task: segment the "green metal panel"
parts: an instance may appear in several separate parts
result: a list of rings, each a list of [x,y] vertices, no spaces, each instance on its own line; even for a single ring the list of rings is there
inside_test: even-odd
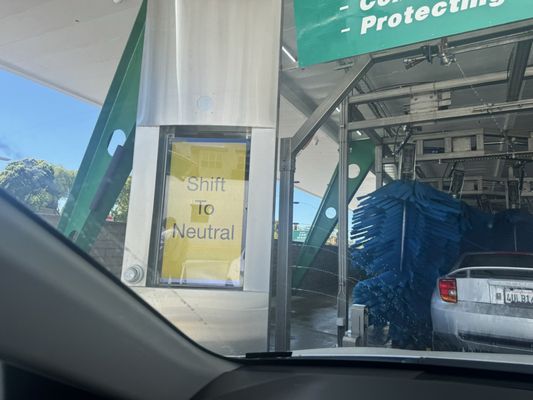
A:
[[[132,169],[133,149],[140,81],[146,12],[146,0],[142,4],[112,82],[81,164],[70,194],[59,221],[58,228],[65,236],[69,237],[84,250],[88,250],[100,232],[101,227],[124,185]],[[118,147],[113,156],[108,153],[108,145],[115,130],[122,130],[127,138],[124,145]]]
[[[331,234],[338,222],[338,217],[328,218],[326,215],[326,210],[331,207],[338,210],[338,168],[336,168],[313,222],[296,264],[298,267],[293,272],[293,287],[299,287],[307,271],[316,256]],[[374,144],[369,140],[354,141],[350,143],[349,152],[349,164],[356,164],[360,167],[360,172],[358,176],[352,179],[348,179],[348,198],[352,199],[370,170],[374,162]]]
[[[533,8],[530,0],[411,0],[407,1],[391,0],[294,0],[299,62],[300,66],[310,65],[420,42],[531,18],[533,18]]]

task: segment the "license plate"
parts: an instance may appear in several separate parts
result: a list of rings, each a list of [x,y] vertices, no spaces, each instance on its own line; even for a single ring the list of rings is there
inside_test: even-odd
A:
[[[515,305],[528,305],[533,306],[533,290],[521,289],[509,289],[504,291],[504,299],[506,304]]]

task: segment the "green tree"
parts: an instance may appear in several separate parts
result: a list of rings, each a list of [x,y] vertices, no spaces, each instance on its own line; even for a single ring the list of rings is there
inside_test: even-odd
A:
[[[54,180],[56,184],[60,194],[61,198],[67,198],[69,194],[75,179],[77,172],[72,170],[67,170],[61,166],[53,165],[54,173]]]
[[[129,204],[129,200],[131,187],[131,175],[126,181],[124,186],[118,197],[116,202],[110,213],[114,221],[121,222],[126,222],[127,220]]]
[[[9,163],[0,174],[0,188],[4,189],[14,197],[36,212],[46,209],[58,210],[58,201],[68,195],[74,179],[75,172],[67,170],[62,167],[53,165],[43,160],[30,159],[29,158]]]

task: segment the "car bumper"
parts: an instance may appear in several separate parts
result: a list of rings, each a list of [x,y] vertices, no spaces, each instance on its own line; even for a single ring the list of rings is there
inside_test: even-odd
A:
[[[433,332],[433,351],[462,351],[486,353],[515,354],[524,354],[533,355],[533,350],[530,343],[520,343],[514,342],[514,339],[480,335],[463,337],[459,337],[455,335],[445,334]]]
[[[533,354],[533,309],[529,310],[520,309],[490,304],[476,303],[450,304],[434,298],[432,302],[432,313],[434,348],[438,350],[457,350],[506,353],[522,353]]]

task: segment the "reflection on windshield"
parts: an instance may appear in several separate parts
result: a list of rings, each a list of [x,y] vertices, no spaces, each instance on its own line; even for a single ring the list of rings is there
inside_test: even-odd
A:
[[[533,355],[533,80],[531,9],[517,1],[458,2],[402,1],[365,1],[339,5],[317,0],[248,3],[242,7],[229,7],[222,2],[211,2],[208,12],[197,3],[178,8],[178,2],[120,1],[90,12],[70,4],[78,22],[58,28],[58,37],[84,37],[84,44],[35,35],[31,41],[23,30],[7,29],[5,42],[18,44],[15,52],[0,51],[0,65],[11,65],[14,72],[0,72],[0,187],[111,271],[114,276],[200,345],[228,356],[254,352],[329,349],[350,354],[396,350],[501,353]],[[52,15],[51,5],[29,6],[28,13]],[[22,26],[19,14],[8,12],[9,26]],[[44,52],[33,61],[36,47]]]

